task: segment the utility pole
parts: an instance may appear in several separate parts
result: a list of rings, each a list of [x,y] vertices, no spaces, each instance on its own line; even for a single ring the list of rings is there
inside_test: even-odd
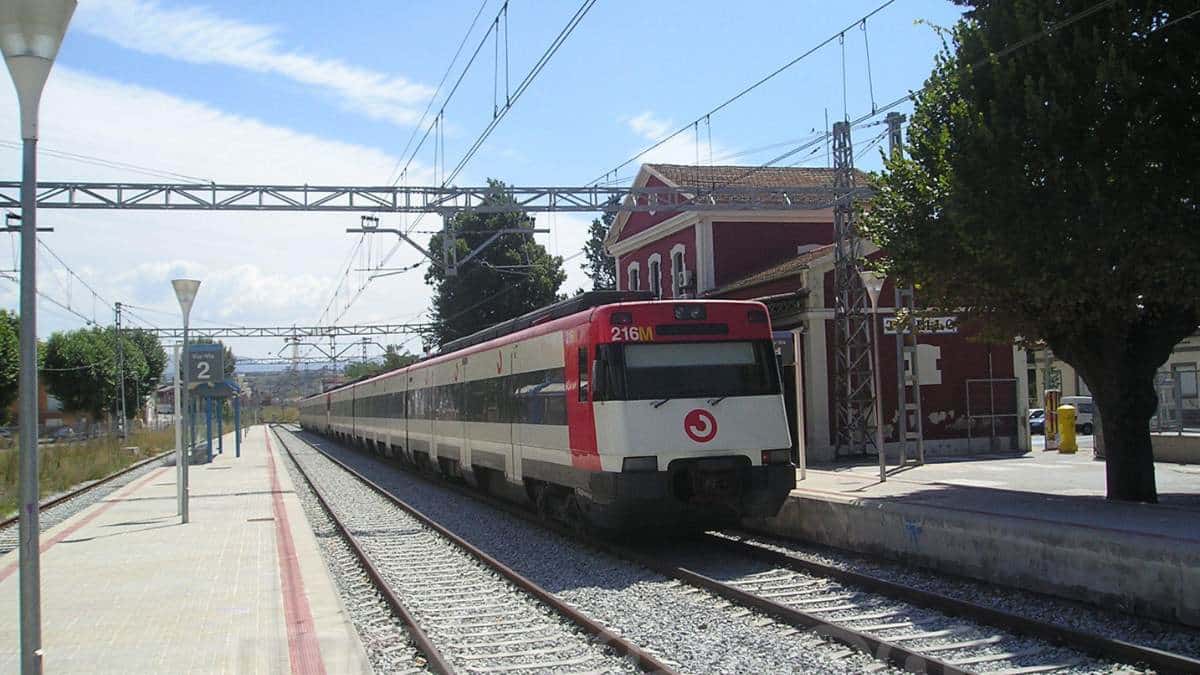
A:
[[[855,188],[850,125],[846,120],[833,124],[832,145],[834,170],[835,298],[835,456],[865,455],[875,443],[875,391],[871,363],[871,320],[869,300],[860,274],[862,267],[862,244],[854,219],[853,193]]]
[[[119,404],[119,425],[123,442],[127,442],[128,438],[125,390],[125,382],[123,348],[123,342],[121,332],[121,302],[114,302],[116,343],[118,358],[118,374],[120,395]]]
[[[909,442],[915,442],[917,464],[924,464],[923,420],[919,366],[918,337],[915,310],[915,291],[911,285],[902,287],[896,284],[895,288],[897,381],[897,439],[899,446],[899,462],[902,466],[908,461]],[[885,117],[888,129],[889,154],[893,160],[902,156],[902,137],[901,124],[906,120],[902,114],[893,112]],[[906,360],[910,366],[905,368]]]

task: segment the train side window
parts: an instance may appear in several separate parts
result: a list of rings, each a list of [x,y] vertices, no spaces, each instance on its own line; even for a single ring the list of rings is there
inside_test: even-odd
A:
[[[588,350],[586,346],[578,348],[578,378],[579,382],[578,391],[578,400],[581,402],[587,402],[589,397],[589,371]]]

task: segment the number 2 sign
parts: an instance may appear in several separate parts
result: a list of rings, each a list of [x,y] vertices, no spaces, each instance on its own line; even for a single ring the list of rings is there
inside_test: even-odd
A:
[[[224,377],[223,358],[223,347],[219,344],[198,344],[189,346],[188,355],[189,380],[194,384],[209,384],[222,381]]]

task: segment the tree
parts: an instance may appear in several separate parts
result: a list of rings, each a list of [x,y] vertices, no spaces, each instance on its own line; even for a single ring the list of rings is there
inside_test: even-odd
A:
[[[615,259],[606,252],[603,242],[608,233],[617,213],[609,210],[601,217],[592,221],[589,230],[590,237],[584,247],[586,262],[581,267],[594,284],[592,290],[610,290],[616,288],[616,270]]]
[[[348,364],[343,373],[348,380],[355,380],[394,370],[411,364],[418,360],[417,356],[400,349],[395,345],[387,345],[382,362],[368,361]]]
[[[927,84],[918,94],[909,134],[908,159],[889,159],[864,224],[867,234],[888,252],[887,270],[902,281],[919,283],[924,306],[954,307],[995,336],[1043,341],[1078,371],[1093,393],[1103,421],[1108,498],[1118,500],[1157,501],[1148,422],[1157,404],[1152,378],[1177,343],[1195,330],[1200,319],[1200,211],[1195,157],[1200,156],[1200,71],[1195,67],[1200,35],[1193,24],[1166,25],[1187,10],[1167,0],[1126,0],[1003,54],[998,53],[1093,5],[1092,0],[958,1],[972,6],[952,32]]]
[[[534,241],[532,234],[511,233],[501,235],[473,258],[458,268],[457,276],[447,277],[443,265],[431,265],[425,275],[425,282],[434,287],[433,318],[436,327],[426,339],[436,344],[441,344],[551,303],[558,299],[558,291],[565,278],[561,257],[549,255],[541,245]],[[460,261],[499,229],[533,228],[533,218],[523,213],[482,214],[475,212],[463,212],[454,216],[451,226],[459,235],[454,242]],[[502,203],[509,200],[503,193],[504,183],[488,180],[493,191],[487,203]],[[442,251],[442,234],[432,235],[428,249],[436,255]]]
[[[16,314],[0,309],[0,423],[7,420],[9,407],[17,398],[19,387],[19,369],[20,365],[19,346],[19,320]]]
[[[43,374],[48,391],[59,399],[68,410],[88,411],[96,418],[113,409],[117,392],[116,350],[112,337],[103,329],[95,327],[66,332],[55,333],[46,341]]]
[[[122,335],[134,344],[145,363],[145,368],[141,374],[141,378],[134,384],[134,395],[139,404],[155,393],[167,366],[167,355],[158,338],[152,333],[140,329],[122,330]]]

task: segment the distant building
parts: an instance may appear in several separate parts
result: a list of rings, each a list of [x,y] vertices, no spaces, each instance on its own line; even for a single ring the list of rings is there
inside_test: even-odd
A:
[[[805,450],[810,461],[832,461],[849,458],[836,456],[833,423],[834,335],[833,210],[737,210],[739,209],[649,213],[620,212],[605,241],[606,249],[616,260],[618,290],[650,290],[663,299],[699,297],[760,300],[767,304],[780,341],[801,340],[802,391],[795,392],[793,359],[784,354],[788,407],[795,420],[795,406],[803,405]],[[977,342],[952,320],[928,322],[919,339],[918,354],[926,454],[969,454],[1028,447],[1025,355],[1013,346]],[[815,207],[832,201],[833,170],[824,168],[760,168],[745,166],[701,166],[645,164],[634,181],[634,187],[711,188],[715,186],[780,187],[806,186],[830,191],[811,195]],[[894,330],[880,342],[885,444],[894,451],[898,440],[898,352]],[[885,332],[892,329],[895,291],[889,280],[880,297],[880,319]],[[864,241],[864,254],[880,255],[873,245]]]

